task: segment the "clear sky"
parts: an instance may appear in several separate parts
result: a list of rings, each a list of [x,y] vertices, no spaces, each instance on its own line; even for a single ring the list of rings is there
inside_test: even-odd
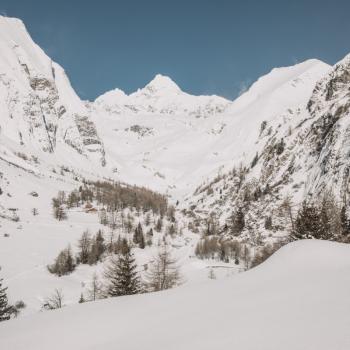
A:
[[[0,0],[0,12],[9,16],[22,18],[34,40],[56,61],[64,67],[76,91],[83,99],[93,99],[107,90],[117,87],[129,93],[146,84],[158,73],[170,76],[183,90],[195,94],[215,94],[233,98],[260,76],[270,71],[273,67],[291,65],[309,58],[317,58],[333,64],[350,52],[350,0],[212,0],[127,0],[123,1],[113,0]]]

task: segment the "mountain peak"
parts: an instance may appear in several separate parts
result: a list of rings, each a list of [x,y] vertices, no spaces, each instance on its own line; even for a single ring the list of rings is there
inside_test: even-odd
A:
[[[150,83],[148,83],[145,87],[145,89],[150,90],[153,92],[163,91],[172,92],[180,92],[181,90],[177,84],[170,78],[168,76],[160,75],[162,74],[157,74]]]

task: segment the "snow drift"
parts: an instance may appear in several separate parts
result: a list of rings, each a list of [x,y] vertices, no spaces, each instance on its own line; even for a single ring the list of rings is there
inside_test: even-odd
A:
[[[76,350],[97,349],[150,349],[154,350],[173,349],[194,349],[287,350],[346,350],[350,348],[350,336],[348,327],[350,323],[350,246],[322,241],[300,241],[286,246],[257,268],[223,281],[211,281],[199,285],[185,286],[165,292],[119,298],[69,307],[56,311],[48,312],[0,324],[0,348],[8,350],[72,349]]]

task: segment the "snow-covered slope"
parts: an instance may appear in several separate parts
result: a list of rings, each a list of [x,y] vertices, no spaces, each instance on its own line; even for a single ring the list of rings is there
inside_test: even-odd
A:
[[[350,286],[350,247],[342,244],[318,241],[300,241],[284,247],[266,262],[257,268],[224,281],[211,281],[195,286],[185,286],[170,291],[136,296],[123,297],[69,307],[56,311],[48,312],[0,324],[0,348],[9,350],[73,349],[77,350],[98,349],[150,349],[155,350],[172,349],[193,350],[200,349],[281,350],[346,350],[350,348],[350,339],[348,329],[350,322],[350,300],[348,294]]]
[[[158,74],[152,81],[143,88],[129,95],[118,89],[113,90],[106,93],[96,99],[93,106],[112,114],[150,114],[173,115],[186,115],[193,116],[197,118],[213,116],[222,113],[231,105],[231,101],[218,96],[194,96],[184,92],[168,77]]]
[[[306,199],[314,201],[320,200],[326,192],[335,197],[336,207],[343,207],[348,216],[349,198],[349,180],[350,166],[349,162],[350,146],[349,142],[350,124],[350,56],[346,57],[329,70],[315,85],[308,98],[296,108],[289,108],[272,118],[261,118],[259,134],[255,134],[255,145],[250,148],[250,152],[242,153],[241,164],[235,163],[235,171],[226,172],[199,187],[194,197],[188,196],[188,206],[192,206],[199,212],[207,214],[211,212],[217,216],[223,226],[238,207],[244,208],[247,226],[241,236],[256,242],[258,235],[263,241],[274,235],[279,236],[290,232],[291,218],[295,217],[302,201]],[[288,196],[291,208],[288,221],[283,213],[283,204]],[[270,230],[264,230],[265,218],[272,218],[273,224]],[[265,95],[262,107],[268,105],[268,99]],[[290,91],[284,95],[294,98]],[[243,142],[238,151],[241,152],[244,148]],[[248,106],[253,106],[255,102],[249,101]],[[248,120],[244,125],[250,125]]]
[[[73,90],[63,69],[49,58],[32,40],[22,22],[17,19],[0,16],[0,138],[2,147],[7,146],[13,151],[33,153],[40,158],[50,153],[54,153],[58,162],[65,160],[66,165],[72,163],[67,155],[71,153],[78,153],[83,160],[87,157],[92,159],[97,163],[104,163],[104,154],[102,142],[97,134],[94,126],[89,117],[85,106]]]
[[[192,96],[182,92],[176,84],[166,77],[158,76],[144,88],[128,96],[119,90],[111,91],[100,97],[90,106],[93,120],[105,144],[107,162],[122,179],[151,187],[164,192],[168,191],[178,197],[191,192],[203,180],[222,166],[229,168],[243,160],[253,157],[255,153],[261,146],[256,143],[259,136],[261,122],[265,120],[272,124],[283,122],[282,115],[288,115],[290,111],[306,104],[316,83],[329,69],[329,65],[317,60],[309,60],[294,66],[275,69],[257,81],[248,91],[233,102],[214,96]],[[208,111],[204,113],[193,112],[198,110]]]

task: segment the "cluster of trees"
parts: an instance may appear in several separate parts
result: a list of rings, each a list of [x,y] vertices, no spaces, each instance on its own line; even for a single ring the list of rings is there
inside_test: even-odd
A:
[[[101,182],[87,182],[78,189],[71,192],[66,196],[66,204],[68,208],[77,207],[85,203],[94,201],[98,204],[104,206],[109,211],[113,211],[128,208],[134,208],[137,210],[142,210],[145,212],[150,210],[158,214],[164,214],[168,207],[167,198],[163,195],[145,188],[144,187],[132,186],[120,183],[112,182]]]
[[[48,265],[48,271],[59,276],[66,275],[74,271],[78,264],[87,264],[92,265],[96,263],[101,260],[102,256],[108,248],[108,246],[105,242],[104,236],[102,231],[100,230],[92,237],[88,230],[85,230],[82,235],[78,242],[78,254],[74,257],[71,247],[69,246],[60,252],[52,265]]]
[[[76,265],[72,252],[70,245],[68,247],[60,252],[56,258],[53,264],[47,266],[47,267],[49,271],[50,272],[59,276],[65,275],[70,273],[74,271]]]
[[[265,245],[256,251],[252,260],[251,261],[250,268],[257,266],[262,263],[266,260],[275,252],[279,249],[285,244],[288,242],[286,241],[279,241],[274,243]]]
[[[108,212],[121,210],[127,208],[134,209],[145,212],[151,211],[162,216],[169,210],[167,199],[165,196],[145,188],[144,187],[132,186],[120,183],[107,182],[87,182],[76,190],[66,193],[63,191],[59,191],[57,196],[52,199],[53,216],[58,220],[63,220],[67,218],[66,209],[80,206],[94,201],[99,205],[103,206]]]
[[[251,258],[251,254],[249,246],[247,244],[239,242],[238,240],[225,240],[217,236],[204,236],[197,244],[195,251],[195,255],[201,259],[217,259],[226,262],[234,261],[236,264],[240,264],[241,259],[247,269],[250,263]]]
[[[149,292],[159,291],[172,288],[180,284],[182,280],[181,274],[176,259],[172,257],[171,253],[167,245],[163,245],[158,251],[157,255],[153,259],[147,266],[144,278],[144,280],[141,279],[134,256],[130,248],[125,240],[126,249],[124,252],[112,257],[105,270],[104,276],[106,280],[106,295],[111,297]]]
[[[66,201],[66,196],[64,191],[59,191],[57,197],[54,197],[52,200],[52,204],[53,214],[54,218],[60,221],[67,219],[67,215],[65,207]]]
[[[156,291],[171,288],[180,283],[180,275],[176,260],[172,258],[168,247],[165,243],[160,249],[157,255],[145,269],[147,270],[144,281],[141,281],[135,260],[131,249],[132,247],[126,238],[121,238],[119,235],[117,240],[106,243],[101,229],[92,237],[88,231],[85,230],[78,242],[78,251],[75,258],[73,255],[71,247],[69,247],[60,252],[53,264],[48,266],[49,271],[60,276],[68,274],[72,272],[78,264],[94,264],[101,260],[105,252],[111,255],[107,266],[104,275],[106,282],[103,287],[95,275],[91,285],[88,299],[82,296],[80,303],[87,300],[95,300],[95,298],[133,294],[150,291]],[[57,290],[51,298],[45,301],[44,308],[46,309],[57,308],[57,303],[60,302],[59,294]],[[142,226],[139,224],[136,228],[133,239],[134,244],[138,246],[142,243],[143,238]]]
[[[321,199],[315,202],[304,200],[298,212],[292,228],[292,238],[297,239],[313,238],[318,239],[341,241],[349,241],[350,237],[350,223],[347,216],[345,205],[339,205],[334,196],[330,193],[325,193]]]
[[[105,281],[101,282],[95,273],[85,295],[81,294],[79,301],[81,303],[88,301],[93,301],[98,299],[151,292],[169,289],[181,284],[182,279],[177,260],[173,258],[167,245],[161,246],[157,254],[150,263],[146,265],[143,279],[142,279],[140,270],[137,264],[133,253],[126,239],[121,239],[121,246],[123,247],[118,254],[113,254],[105,266],[103,276]],[[64,307],[64,297],[61,290],[56,290],[53,294],[44,301],[43,309],[49,310]]]

